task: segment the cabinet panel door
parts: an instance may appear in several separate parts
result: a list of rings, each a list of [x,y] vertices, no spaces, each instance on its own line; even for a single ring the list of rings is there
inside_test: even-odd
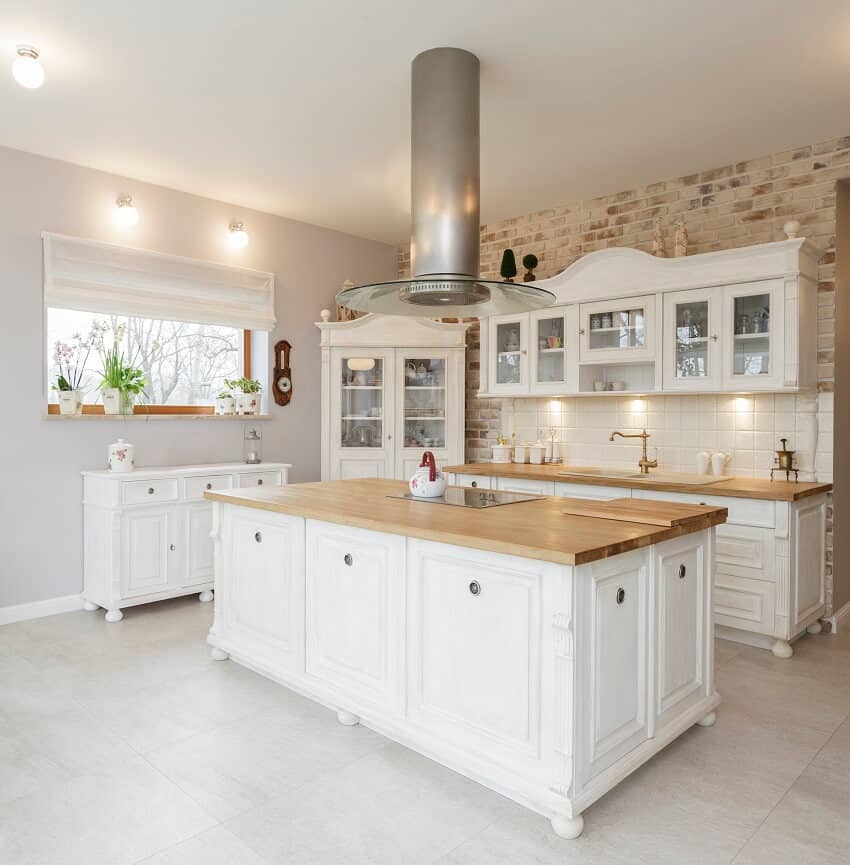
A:
[[[538,495],[551,496],[555,494],[555,485],[553,481],[526,479],[528,478],[520,478],[498,477],[496,480],[496,489],[503,491],[507,491],[534,494]]]
[[[822,612],[825,600],[824,593],[826,502],[824,497],[801,501],[792,511],[795,556],[792,565],[792,572],[796,577],[792,582],[793,601],[792,618],[795,632],[816,614]]]
[[[502,760],[522,755],[538,755],[539,736],[541,639],[540,635],[542,566],[513,559],[411,540],[408,567],[410,587],[410,659],[408,712],[412,720],[445,737]]]
[[[648,738],[648,562],[645,554],[619,556],[613,560],[592,565],[586,573],[577,575],[577,589],[580,599],[577,610],[578,640],[576,674],[579,682],[577,709],[577,769],[580,781],[584,783],[615,762]]]
[[[724,388],[736,390],[767,389],[781,387],[784,379],[784,303],[781,279],[725,287],[725,295],[722,338],[723,354]]]
[[[664,389],[699,390],[719,390],[722,383],[720,340],[722,325],[722,290],[714,288],[689,291],[668,292],[664,296],[663,360],[663,385]]]
[[[579,309],[580,345],[579,358],[582,363],[600,362],[615,363],[623,361],[652,360],[655,355],[655,313],[657,301],[654,295],[580,304]]]
[[[399,708],[403,697],[402,678],[404,649],[405,541],[402,537],[309,520],[307,526],[306,639],[306,667],[308,674],[333,685],[336,692],[391,708]]]
[[[666,713],[689,700],[695,701],[703,697],[706,674],[705,644],[706,640],[706,626],[702,613],[705,590],[705,557],[702,532],[661,545],[656,558],[656,573],[658,625],[657,696],[656,711],[662,725]]]
[[[174,541],[174,524],[178,514],[174,510],[157,508],[147,509],[125,512],[122,518],[121,569],[121,593],[123,597],[130,597],[168,590],[171,586],[172,572],[177,573],[178,569],[172,566],[170,560],[177,551]],[[174,544],[175,550],[169,549]]]
[[[204,503],[189,505],[186,511],[186,526],[185,553],[186,571],[180,583],[185,586],[192,586],[212,582],[214,577],[214,546],[210,534],[212,527],[212,505]]]
[[[286,667],[292,664],[297,656],[301,639],[300,619],[303,615],[299,598],[303,597],[300,584],[303,579],[303,522],[301,518],[229,508],[230,557],[226,564],[227,574],[226,587],[215,586],[227,592],[226,602],[221,606],[226,612],[225,628],[228,637],[237,643],[244,642],[273,666]]]
[[[528,359],[528,331],[529,319],[528,314],[494,316],[489,319],[489,392],[500,394],[518,394],[529,393]]]
[[[577,335],[578,307],[572,306],[530,312],[529,358],[530,362],[530,391],[534,394],[561,394],[575,392],[578,388],[578,344]]]

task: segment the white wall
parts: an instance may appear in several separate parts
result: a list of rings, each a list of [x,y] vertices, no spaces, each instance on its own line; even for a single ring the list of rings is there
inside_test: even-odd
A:
[[[636,469],[642,445],[618,438],[613,444],[608,439],[613,430],[632,432],[646,428],[651,436],[648,442],[650,458],[657,447],[660,468],[675,471],[695,472],[697,452],[704,450],[733,454],[728,474],[764,477],[771,468],[780,437],[787,437],[789,448],[796,448],[801,480],[832,481],[832,392],[817,395],[695,396],[652,396],[644,398],[592,397],[503,401],[501,426],[509,437],[514,431],[519,442],[535,441],[541,430],[545,437],[553,427],[558,435],[564,460],[575,465],[597,465]]]
[[[0,147],[0,368],[4,395],[0,402],[0,441],[4,463],[0,496],[0,607],[72,594],[82,590],[82,522],[80,469],[103,466],[107,445],[120,435],[135,443],[137,461],[141,466],[241,459],[242,422],[135,420],[44,421],[46,396],[43,391],[42,251],[40,233],[45,230],[275,272],[277,325],[270,342],[286,337],[292,344],[294,395],[288,407],[269,406],[274,419],[262,424],[265,459],[291,462],[293,482],[320,478],[320,359],[318,330],[313,326],[322,307],[332,307],[333,296],[346,278],[357,282],[393,278],[396,271],[396,250],[392,246]],[[137,227],[120,231],[113,223],[114,202],[119,193],[132,195],[141,216]],[[244,220],[251,240],[247,249],[235,254],[224,245],[228,222]]]

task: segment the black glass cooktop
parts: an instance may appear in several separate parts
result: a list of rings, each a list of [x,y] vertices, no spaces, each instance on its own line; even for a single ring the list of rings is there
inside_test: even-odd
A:
[[[409,500],[426,503],[431,503],[479,509],[541,499],[542,496],[502,491],[496,491],[458,487],[449,487],[443,496],[430,498],[414,496],[410,493],[393,495],[387,497]]]

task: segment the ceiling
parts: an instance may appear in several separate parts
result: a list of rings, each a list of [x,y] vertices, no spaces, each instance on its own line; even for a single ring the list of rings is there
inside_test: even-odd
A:
[[[409,218],[409,62],[419,51],[439,45],[461,46],[480,55],[482,72],[482,221],[489,222],[850,132],[850,6],[843,0],[798,3],[761,0],[574,2],[567,0],[286,0],[149,0],[130,4],[106,0],[0,0],[0,62],[8,71],[17,43],[29,42],[39,47],[48,78],[42,90],[26,92],[0,71],[0,144],[381,240],[397,242],[407,238]]]

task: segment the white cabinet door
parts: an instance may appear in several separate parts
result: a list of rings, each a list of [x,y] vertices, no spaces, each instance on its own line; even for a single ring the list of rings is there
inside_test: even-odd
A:
[[[400,711],[403,704],[405,569],[405,537],[307,520],[306,619],[306,669],[308,674],[332,686],[335,692],[350,696],[352,704],[343,708],[355,708],[365,702]]]
[[[121,562],[121,595],[126,598],[165,591],[171,588],[180,571],[176,557],[182,553],[177,547],[176,523],[179,518],[176,508],[151,508],[125,511],[122,517]]]
[[[408,550],[410,656],[408,710],[410,719],[442,737],[498,761],[539,756],[540,710],[542,583],[545,564],[416,540],[410,540]]]
[[[792,634],[796,634],[806,625],[823,612],[825,600],[824,580],[826,511],[826,496],[820,496],[801,500],[792,508],[792,523],[794,556],[792,560],[792,574],[796,576],[792,581]]]
[[[672,721],[681,711],[684,703],[697,701],[706,695],[706,659],[707,625],[702,615],[706,586],[706,575],[704,533],[700,532],[658,545],[655,562],[657,626],[657,667],[656,712],[660,725],[664,724],[668,716]]]
[[[583,498],[593,500],[606,501],[618,498],[627,498],[632,497],[632,490],[628,488],[601,486],[559,481],[554,483],[554,495],[565,497]]]
[[[249,647],[251,652],[274,668],[290,669],[296,664],[302,644],[304,541],[304,521],[300,518],[230,506],[224,531],[230,541],[223,546],[231,552],[225,564],[226,578],[215,586],[219,594],[226,593],[221,607],[225,611],[224,630],[227,639],[235,645]]]
[[[663,357],[663,388],[670,390],[706,390],[715,391],[721,388],[723,379],[720,340],[722,329],[722,289],[709,288],[689,291],[668,292],[664,296]]]
[[[576,392],[578,388],[578,306],[537,311],[530,313],[530,340],[528,356],[530,360],[530,390],[532,394],[562,394]]]
[[[489,334],[489,392],[496,394],[524,394],[529,392],[528,338],[529,318],[528,314],[493,316],[488,320]]]
[[[585,783],[632,750],[648,738],[648,666],[649,662],[648,627],[648,554],[642,551],[593,564],[576,578],[577,604],[577,652],[576,674],[577,772],[580,783]]]
[[[396,444],[394,440],[395,408],[395,352],[391,349],[372,350],[334,349],[331,354],[330,443],[331,480],[370,477],[394,478]]]
[[[784,374],[784,343],[785,335],[784,300],[781,280],[770,280],[726,287],[725,294],[722,337],[723,355],[724,388],[733,390],[774,389],[782,386]]]
[[[616,300],[581,304],[579,308],[580,347],[579,358],[582,363],[604,362],[613,363],[653,359],[655,355],[655,324],[656,296],[651,295]]]
[[[185,571],[181,579],[181,585],[188,587],[212,582],[214,578],[214,546],[210,534],[212,527],[212,506],[207,503],[195,503],[187,506],[185,513],[185,538],[184,542],[185,552]]]
[[[526,493],[537,495],[550,496],[555,495],[555,483],[551,481],[524,478],[496,477],[496,489],[503,491]]]

